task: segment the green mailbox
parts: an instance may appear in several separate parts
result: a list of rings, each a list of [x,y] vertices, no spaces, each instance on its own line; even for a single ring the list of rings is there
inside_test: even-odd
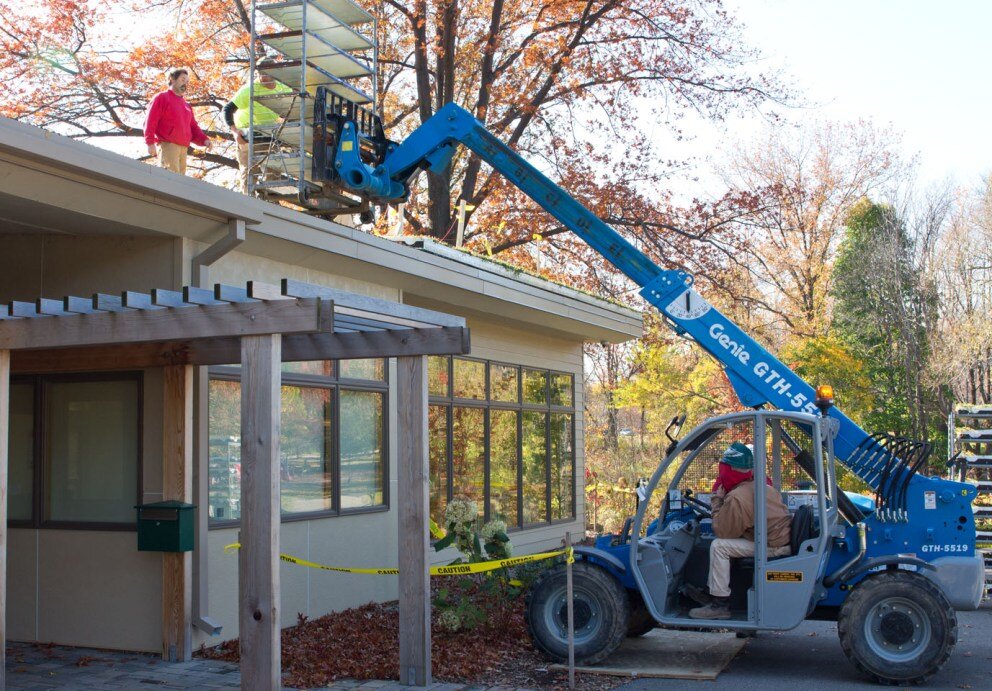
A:
[[[172,500],[135,506],[138,513],[137,521],[138,551],[182,552],[192,551],[194,547],[194,513],[195,505]]]

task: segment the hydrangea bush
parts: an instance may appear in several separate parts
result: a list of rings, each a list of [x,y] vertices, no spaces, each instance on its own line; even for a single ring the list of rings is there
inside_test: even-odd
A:
[[[519,596],[519,589],[510,583],[509,570],[502,568],[461,579],[453,588],[440,586],[435,592],[434,605],[437,612],[436,624],[443,630],[451,633],[475,628],[488,617],[487,608],[494,606],[494,602]],[[434,550],[440,552],[451,545],[462,554],[451,563],[475,563],[490,560],[501,560],[511,557],[512,549],[504,520],[493,520],[481,526],[477,503],[466,497],[458,495],[446,507],[444,518],[446,535],[434,542]]]
[[[493,519],[478,529],[479,519],[477,504],[463,495],[452,499],[445,511],[444,521],[447,531],[445,536],[434,543],[434,550],[439,551],[453,545],[463,556],[451,563],[461,563],[463,559],[471,563],[489,560],[507,559],[513,551],[506,532],[507,528],[505,521]]]

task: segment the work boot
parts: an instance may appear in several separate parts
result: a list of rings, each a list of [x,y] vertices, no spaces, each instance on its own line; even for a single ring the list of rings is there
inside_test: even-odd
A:
[[[680,594],[692,600],[701,605],[707,605],[711,603],[712,599],[707,590],[687,583],[679,589]]]
[[[728,597],[713,597],[710,603],[705,606],[695,608],[689,611],[690,618],[697,619],[720,620],[730,619],[731,615]]]

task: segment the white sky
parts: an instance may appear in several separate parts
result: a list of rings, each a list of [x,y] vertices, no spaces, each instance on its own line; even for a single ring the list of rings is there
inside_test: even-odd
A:
[[[805,97],[808,108],[779,110],[790,121],[871,119],[878,126],[888,125],[903,135],[904,155],[919,154],[921,184],[949,181],[967,187],[977,186],[992,169],[992,97],[988,33],[992,24],[992,3],[979,0],[945,0],[939,3],[920,0],[832,0],[826,3],[803,0],[726,0],[726,9],[744,25],[744,42],[761,50],[768,69],[781,68]],[[701,121],[686,128],[696,141],[679,145],[667,141],[662,146],[672,153],[708,158],[719,155],[721,143],[734,139],[745,139],[759,128],[759,118],[729,120],[725,130]]]
[[[992,93],[987,33],[992,25],[992,2],[984,0],[836,0],[817,2],[811,0],[725,0],[727,11],[744,25],[744,43],[762,51],[767,69],[782,69],[809,107],[778,110],[791,121],[871,119],[877,126],[889,125],[903,136],[905,156],[920,155],[920,183],[948,181],[967,187],[977,186],[992,169]],[[657,141],[664,157],[693,158],[700,163],[715,159],[736,139],[747,139],[759,130],[762,121],[757,117],[737,117],[720,126],[692,118],[680,123],[693,140],[675,143],[666,136],[665,128],[658,128]],[[672,184],[683,193],[720,192],[711,187],[705,168],[697,170],[703,181],[695,185],[674,179]],[[140,31],[159,27],[146,12],[133,28]]]

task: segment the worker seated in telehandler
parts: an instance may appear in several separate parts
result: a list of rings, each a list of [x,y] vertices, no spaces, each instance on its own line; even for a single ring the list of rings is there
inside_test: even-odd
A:
[[[698,597],[690,591],[689,595],[708,602],[689,611],[690,617],[697,619],[731,619],[729,603],[731,558],[754,556],[755,494],[753,467],[753,452],[749,445],[734,441],[723,454],[710,500],[713,531],[716,537],[711,543],[708,582],[709,597]],[[791,518],[779,492],[769,481],[765,493],[767,525],[767,558],[790,555]]]

